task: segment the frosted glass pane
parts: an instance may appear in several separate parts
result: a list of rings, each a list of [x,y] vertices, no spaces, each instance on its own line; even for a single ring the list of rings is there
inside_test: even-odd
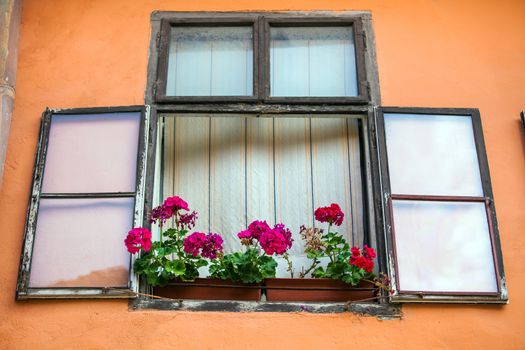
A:
[[[497,292],[497,285],[488,224],[484,203],[435,202],[413,201],[399,201],[393,200],[393,206],[396,252],[398,263],[398,273],[400,289],[405,291],[456,292]]]
[[[271,96],[358,96],[354,41],[352,26],[340,27],[271,27],[270,58]]]
[[[133,198],[110,198],[106,199],[41,199],[40,204],[34,244],[29,287],[84,287],[127,286],[130,256],[123,243],[125,236],[132,226],[134,202]]]
[[[385,130],[389,169],[392,193],[402,194],[472,196],[483,196],[480,174],[471,118],[467,116],[417,115],[409,114],[385,114]]]
[[[169,51],[166,96],[248,96],[253,95],[253,32],[252,27],[178,27],[172,27]]]
[[[134,192],[136,185],[136,173],[140,120],[140,112],[91,114],[81,115],[53,115],[50,130],[42,189],[43,193],[94,192]]]

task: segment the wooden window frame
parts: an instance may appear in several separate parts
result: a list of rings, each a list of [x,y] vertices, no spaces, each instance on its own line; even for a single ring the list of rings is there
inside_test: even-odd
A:
[[[362,154],[364,164],[362,170],[365,174],[363,181],[364,190],[363,194],[367,233],[369,242],[378,248],[378,270],[386,272],[386,258],[382,236],[376,233],[377,227],[383,223],[376,198],[380,198],[380,187],[376,184],[378,164],[375,142],[372,137],[373,105],[380,104],[379,85],[370,12],[362,11],[336,12],[332,13],[311,11],[303,12],[239,12],[231,13],[209,12],[173,12],[159,11],[151,14],[151,29],[150,52],[145,99],[146,104],[151,105],[151,120],[149,133],[148,160],[146,180],[145,203],[144,211],[147,212],[153,208],[155,165],[157,150],[158,115],[170,113],[213,114],[260,114],[286,117],[291,114],[358,114],[362,116],[363,137]],[[200,23],[222,21],[229,24],[234,19],[241,22],[249,20],[257,21],[258,33],[254,40],[258,40],[258,52],[262,51],[265,20],[278,20],[281,16],[290,23],[294,21],[307,22],[313,26],[320,23],[332,25],[339,23],[359,22],[363,35],[356,37],[356,47],[360,41],[363,47],[361,86],[367,97],[366,101],[352,101],[356,97],[343,97],[312,99],[291,98],[280,101],[267,101],[264,96],[264,68],[264,56],[259,54],[259,64],[253,66],[257,73],[257,84],[258,94],[254,100],[247,100],[246,96],[228,96],[172,97],[162,96],[158,80],[159,76],[165,74],[166,69],[159,70],[161,61],[167,62],[166,49],[161,47],[166,44],[167,23]],[[383,292],[377,304],[343,303],[310,303],[306,310],[301,303],[260,303],[225,301],[181,301],[153,299],[140,295],[129,303],[131,309],[185,310],[194,311],[212,311],[293,312],[331,313],[349,311],[393,318],[400,317],[399,308],[389,303],[387,295]],[[142,277],[139,282],[139,293],[150,294],[151,288]],[[144,217],[143,227],[150,227],[149,221]]]
[[[156,102],[161,103],[194,102],[253,102],[257,101],[259,93],[259,82],[260,78],[259,69],[259,21],[257,17],[253,16],[232,16],[218,18],[210,17],[189,18],[177,17],[166,18],[161,20],[161,29],[157,37],[159,51],[157,80],[155,86]],[[249,96],[177,96],[170,96],[166,95],[166,89],[168,69],[169,49],[172,29],[178,27],[196,27],[194,26],[215,27],[230,26],[247,27],[251,27],[253,31],[253,94]]]
[[[161,104],[180,103],[236,103],[243,102],[250,103],[259,102],[279,104],[342,104],[365,105],[371,102],[370,79],[366,65],[367,47],[367,39],[363,24],[363,14],[329,16],[317,13],[270,13],[256,12],[234,13],[183,13],[168,12],[164,13],[155,13],[153,17],[160,17],[160,25],[155,35],[155,48],[156,58],[150,59],[150,68],[155,71],[154,81],[149,81],[153,87],[151,92],[152,102]],[[352,26],[355,47],[358,96],[310,97],[270,97],[270,26],[291,27],[344,26]],[[170,96],[166,95],[170,37],[171,29],[178,26],[207,26],[211,27],[230,26],[253,26],[253,96]]]
[[[127,106],[125,107],[107,107],[60,109],[46,109],[42,117],[33,172],[31,191],[29,195],[28,208],[24,232],[24,241],[22,247],[16,293],[16,300],[56,298],[132,298],[138,290],[138,282],[132,267],[135,258],[130,253],[129,278],[127,289],[96,287],[55,287],[33,288],[29,286],[33,249],[40,198],[134,198],[133,226],[141,225],[143,218],[144,197],[148,147],[149,107],[145,106]],[[138,145],[135,192],[104,192],[46,193],[42,192],[42,184],[50,130],[53,115],[63,116],[84,114],[122,113],[120,112],[140,112],[140,121]]]
[[[392,302],[435,302],[458,303],[506,303],[508,299],[504,269],[493,195],[480,115],[478,109],[454,108],[378,107],[375,111],[375,115],[377,131],[378,153],[380,168],[381,187],[383,195],[381,199],[384,221],[388,267],[391,279],[394,283],[394,293],[391,297]],[[396,253],[395,228],[392,206],[392,200],[444,201],[455,202],[476,202],[485,203],[498,289],[496,293],[474,292],[453,292],[439,291],[433,292],[400,290],[397,259]],[[409,195],[391,192],[385,131],[384,113],[400,114],[443,115],[449,115],[470,117],[472,121],[472,126],[479,165],[483,196],[477,197],[459,196]]]

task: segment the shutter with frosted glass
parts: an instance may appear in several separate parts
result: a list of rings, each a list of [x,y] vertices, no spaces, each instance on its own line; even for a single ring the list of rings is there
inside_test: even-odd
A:
[[[26,225],[17,292],[18,299],[38,298],[131,297],[138,284],[130,270],[132,259],[122,242],[132,226],[141,226],[144,189],[144,175],[146,160],[148,114],[145,106],[123,107],[58,110],[48,110],[44,113],[41,126]]]
[[[389,268],[393,283],[394,292],[392,299],[397,301],[496,302],[505,302],[507,297],[496,218],[479,112],[472,109],[446,109],[390,108],[378,108],[377,123],[387,234]]]

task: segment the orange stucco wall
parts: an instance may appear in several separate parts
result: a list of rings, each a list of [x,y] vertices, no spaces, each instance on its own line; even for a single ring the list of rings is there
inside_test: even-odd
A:
[[[525,109],[525,0],[485,0],[382,0],[190,0],[28,0],[23,2],[16,97],[3,184],[0,194],[0,349],[102,349],[135,348],[280,349],[313,348],[348,349],[357,347],[400,349],[477,348],[525,349],[525,233],[525,172],[523,131],[518,121],[520,109]],[[24,222],[40,116],[45,107],[84,107],[143,104],[149,43],[150,13],[155,10],[215,11],[282,10],[370,10],[373,18],[383,105],[443,107],[478,107],[481,112],[497,208],[510,300],[509,306],[404,305],[402,320],[385,321],[350,314],[318,315],[299,313],[203,313],[150,311],[130,312],[126,301],[54,301],[14,302],[14,295]]]

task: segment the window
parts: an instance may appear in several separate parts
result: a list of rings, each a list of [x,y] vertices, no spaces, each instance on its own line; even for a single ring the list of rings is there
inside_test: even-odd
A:
[[[493,200],[479,114],[477,110],[454,109],[381,108],[378,112],[379,148],[382,165],[383,188],[389,246],[390,269],[396,288],[395,299],[401,301],[470,301],[498,302],[507,300],[506,289]]]
[[[182,102],[245,102],[262,101],[274,103],[316,103],[320,102],[366,104],[369,100],[365,63],[364,37],[361,16],[342,16],[336,17],[314,16],[309,17],[278,14],[253,14],[238,14],[235,18],[230,14],[218,14],[214,17],[190,16],[186,17],[182,14],[168,18],[162,17],[158,38],[158,67],[154,89],[154,100],[159,103]]]
[[[223,13],[156,13],[152,16],[152,40],[146,96],[147,107],[126,107],[45,111],[33,180],[17,294],[19,298],[50,297],[130,297],[133,291],[149,292],[147,284],[136,281],[122,246],[123,236],[131,226],[149,225],[144,215],[168,195],[182,195],[200,215],[196,229],[226,235],[226,250],[238,249],[236,235],[255,219],[265,219],[271,224],[283,222],[294,231],[296,244],[291,253],[297,270],[305,263],[297,228],[302,224],[314,225],[313,212],[316,207],[338,202],[348,218],[340,230],[353,245],[369,244],[378,250],[378,271],[390,273],[395,292],[380,302],[456,302],[505,303],[507,297],[501,250],[479,112],[473,109],[380,108],[370,17],[365,14],[327,16],[323,14]],[[111,251],[91,249],[98,243],[87,240],[86,232],[94,232]],[[69,251],[57,250],[57,242],[67,236]],[[278,276],[286,277],[285,264],[280,260]],[[75,235],[67,235],[74,226]]]
[[[293,231],[294,244],[290,253],[297,273],[308,266],[299,232],[301,225],[314,226],[314,208],[338,202],[346,216],[344,223],[338,230],[351,243],[362,245],[365,238],[366,226],[364,209],[361,146],[362,116],[326,115],[291,115],[281,116],[229,114],[161,114],[159,121],[162,152],[159,171],[156,180],[158,184],[158,198],[179,195],[190,203],[192,209],[200,213],[195,230],[203,232],[218,232],[224,236],[226,251],[238,251],[241,246],[236,234],[245,229],[253,220],[266,220],[271,226],[282,222]],[[284,259],[279,258],[278,277],[289,277]]]
[[[130,272],[130,255],[120,247],[127,231],[132,226],[142,222],[143,175],[145,160],[143,156],[146,143],[144,130],[148,128],[146,108],[142,107],[116,107],[112,108],[78,109],[54,111],[48,109],[43,116],[39,143],[36,159],[17,292],[18,298],[81,297],[128,297],[137,285],[134,275]],[[106,287],[119,288],[113,290]]]

